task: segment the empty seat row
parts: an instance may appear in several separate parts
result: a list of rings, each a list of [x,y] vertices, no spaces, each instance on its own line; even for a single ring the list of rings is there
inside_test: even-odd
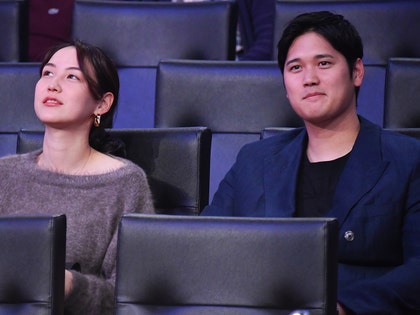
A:
[[[117,263],[115,315],[172,314],[194,315],[199,314],[246,315],[258,315],[291,314],[295,309],[308,310],[303,314],[324,315],[336,314],[338,221],[334,219],[317,219],[313,220],[252,218],[153,216],[130,214],[123,217],[120,223]]]
[[[119,226],[115,296],[115,314],[121,315],[152,314],[222,314],[230,315],[249,314],[288,314],[296,309],[307,309],[313,314],[334,314],[337,294],[337,263],[338,223],[336,219],[287,219],[213,218],[181,216],[128,214],[121,218]],[[0,313],[11,315],[35,314],[64,315],[64,279],[66,236],[66,215],[60,214],[53,216],[0,216],[0,251],[7,254],[0,257]]]
[[[262,128],[270,126],[281,126],[294,127],[302,124],[289,105],[282,81],[281,73],[275,61],[259,62],[210,61],[184,60],[164,60],[156,67],[130,67],[122,66],[118,68],[121,83],[119,104],[113,128],[147,128],[167,126],[190,126],[195,125],[206,126],[217,132],[241,132],[258,133]],[[358,112],[383,127],[419,127],[419,121],[417,101],[419,97],[420,58],[390,58],[386,67],[366,65],[364,81],[360,90],[358,102]],[[39,129],[43,126],[37,119],[33,110],[33,94],[35,85],[39,77],[39,63],[0,63],[0,109],[2,113],[0,117],[0,132],[16,132],[22,129]]]
[[[72,37],[82,39],[102,47],[112,56],[118,65],[141,65],[156,66],[160,60],[168,58],[175,59],[225,60],[234,60],[235,54],[237,17],[238,11],[235,1],[208,1],[192,3],[117,1],[113,2],[77,0],[74,5]],[[329,10],[342,14],[354,24],[360,33],[365,45],[365,64],[385,66],[389,57],[420,57],[420,43],[412,39],[420,34],[420,19],[419,0],[409,0],[322,1],[288,1],[278,0],[276,6],[272,59],[276,60],[277,52],[276,45],[286,24],[296,15],[307,11]],[[397,18],[400,23],[393,23]]]
[[[304,12],[328,10],[342,15],[353,24],[358,31],[362,39],[364,46],[364,63],[368,65],[380,65],[385,66],[389,58],[394,57],[420,57],[420,42],[412,40],[420,35],[420,0],[368,0],[360,1],[356,0],[344,1],[321,1],[304,0],[300,1],[292,0],[278,0],[276,4],[276,17],[275,19],[273,56],[276,57],[276,45],[287,23],[295,16]]]
[[[75,0],[72,12],[72,23],[71,38],[79,38],[103,47],[114,59],[118,65],[133,66],[156,66],[161,59],[170,58],[182,59],[231,60],[235,58],[236,33],[238,9],[235,1],[209,1],[189,3],[122,1]],[[276,5],[272,58],[275,61],[277,52],[276,45],[286,24],[296,15],[307,11],[329,10],[342,14],[359,29],[365,47],[365,63],[371,65],[385,65],[390,57],[420,57],[420,43],[412,38],[419,37],[420,23],[419,0],[357,0],[349,1],[277,0]],[[7,0],[0,2],[0,14],[4,27],[0,55],[0,61],[25,61],[28,32],[28,0]]]
[[[102,47],[114,60],[119,66],[156,66],[161,58],[207,59],[216,60],[235,60],[237,16],[237,7],[235,1],[224,1],[189,3],[124,1],[88,1],[76,0],[70,9],[65,7],[61,10],[72,10],[69,14],[72,18],[70,34],[69,38],[84,40],[92,44]],[[2,36],[0,42],[0,61],[4,62],[19,61],[27,61],[28,55],[29,18],[28,10],[34,10],[38,8],[30,6],[28,0],[8,0],[0,2],[0,16],[2,20]],[[52,18],[61,14],[57,5],[56,12],[52,12],[44,18],[51,18],[51,23],[58,23],[57,27],[62,25]],[[31,30],[35,35],[42,30]],[[56,43],[65,38],[55,38]],[[36,56],[37,60],[43,56]]]
[[[101,2],[95,1],[76,1],[74,7],[72,36],[101,47],[111,56],[118,65],[139,66],[156,66],[160,60],[166,58],[220,60],[233,60],[235,56],[235,45],[237,17],[237,10],[234,1],[225,1],[190,3],[163,3],[127,1]]]

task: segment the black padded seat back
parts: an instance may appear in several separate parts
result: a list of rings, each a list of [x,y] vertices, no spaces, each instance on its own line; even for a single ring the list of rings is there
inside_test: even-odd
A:
[[[282,77],[276,63],[259,61],[254,62],[214,61],[164,60],[158,65],[156,87],[155,122],[155,127],[208,126],[213,132],[236,133],[259,133],[265,126],[299,126],[303,123],[290,107],[282,82]]]
[[[23,0],[2,0],[0,3],[0,58],[0,62],[17,62],[26,61],[28,44],[28,11],[29,1]]]
[[[260,136],[260,140],[265,139],[275,135],[293,130],[295,128],[279,127],[267,127],[262,130]]]
[[[233,60],[235,56],[236,30],[237,20],[237,9],[235,1],[224,1],[189,3],[118,1],[79,1],[75,2],[73,18],[72,38],[81,39],[103,48],[114,60],[118,65],[145,66],[156,66],[162,58]]]
[[[66,235],[66,219],[64,215],[50,216],[3,216],[0,219],[0,267],[0,314],[15,315],[57,315],[64,314],[64,278]]]
[[[19,154],[27,153],[36,150],[41,149],[42,147],[44,135],[44,131],[42,130],[38,130],[34,131],[30,130],[20,130],[17,135],[16,149],[16,153]]]
[[[385,104],[384,113],[384,126],[388,128],[420,128],[420,58],[390,58],[387,69],[386,76]]]
[[[408,136],[415,138],[419,140],[420,140],[420,128],[385,128],[385,129],[390,131],[399,133]],[[288,132],[289,131],[294,129],[292,128],[270,127],[268,127],[263,129],[260,136],[261,139],[270,138],[268,137],[274,136],[280,133]]]
[[[418,128],[385,128],[391,131],[400,133],[417,139],[420,140],[420,127]]]
[[[124,142],[126,150],[126,158],[143,168],[147,175],[157,211],[161,213],[172,214],[198,215],[209,202],[209,179],[211,134],[208,128],[202,127],[192,127],[189,128],[110,129],[110,134],[120,139]],[[39,131],[21,131],[18,136],[17,153],[28,152],[42,147],[43,133]]]
[[[127,158],[141,166],[148,176],[157,211],[168,214],[198,215],[208,203],[211,133],[207,128],[201,127],[191,128],[174,128],[134,130],[111,130],[112,135],[116,136],[125,142],[127,153]]]
[[[289,105],[284,88],[281,74],[275,62],[249,61],[238,62],[232,61],[202,61],[180,60],[164,60],[159,63],[157,72],[155,114],[155,127],[206,126],[210,128],[212,133],[211,161],[210,166],[210,201],[216,190],[221,180],[232,165],[240,148],[245,144],[259,139],[260,132],[264,127],[273,125],[284,126],[301,126],[302,122]]]
[[[13,132],[17,133],[20,129],[43,129],[43,125],[38,119],[35,114],[34,107],[34,94],[35,86],[39,78],[39,63],[0,63],[0,113],[0,132]]]
[[[116,315],[159,314],[203,314],[228,315],[251,314],[255,315],[268,314],[287,314],[296,309],[309,309],[313,315],[320,314],[329,315],[336,314],[337,248],[338,224],[335,219],[257,218],[167,216],[160,215],[125,215],[120,222],[116,285]]]
[[[304,125],[301,120],[292,109],[286,95],[281,74],[276,62],[221,62],[177,60],[164,60],[159,64],[156,77],[155,126],[164,127],[203,125],[209,127],[213,133],[245,133],[258,133],[264,128],[270,126],[295,127]],[[383,107],[385,83],[385,66],[365,66],[365,78],[358,97],[358,112],[365,117],[381,125],[383,120]]]
[[[420,57],[420,41],[416,40],[420,35],[420,2],[417,0],[400,0],[396,1],[382,0],[350,1],[287,1],[281,0],[276,2],[276,22],[274,40],[273,54],[275,59],[277,58],[277,45],[283,31],[287,23],[299,14],[312,11],[319,11],[326,10],[341,14],[355,26],[361,36],[364,46],[364,55],[363,59],[365,64],[376,65],[386,65],[389,57]]]

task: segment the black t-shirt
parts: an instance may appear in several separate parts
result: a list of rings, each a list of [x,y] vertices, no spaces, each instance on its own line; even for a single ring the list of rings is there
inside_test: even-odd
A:
[[[297,186],[296,201],[296,208],[295,217],[324,217],[330,209],[332,205],[333,198],[338,180],[348,158],[349,154],[332,161],[310,163],[305,153],[300,164],[300,166]]]

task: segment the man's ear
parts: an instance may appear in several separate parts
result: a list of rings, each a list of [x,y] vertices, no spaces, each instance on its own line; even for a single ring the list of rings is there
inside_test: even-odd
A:
[[[102,115],[108,112],[110,109],[112,105],[114,100],[114,96],[113,93],[109,92],[105,93],[101,100],[98,103],[97,110],[96,108],[95,114],[99,114]]]
[[[358,58],[355,63],[353,69],[353,80],[354,84],[356,87],[360,87],[363,81],[364,75],[364,65],[361,59],[359,58]]]

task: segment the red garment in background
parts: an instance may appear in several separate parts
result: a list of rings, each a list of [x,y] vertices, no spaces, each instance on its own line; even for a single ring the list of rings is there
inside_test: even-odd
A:
[[[29,0],[29,36],[28,61],[41,61],[47,50],[52,46],[70,39],[71,35],[73,9],[74,5],[74,0]]]

